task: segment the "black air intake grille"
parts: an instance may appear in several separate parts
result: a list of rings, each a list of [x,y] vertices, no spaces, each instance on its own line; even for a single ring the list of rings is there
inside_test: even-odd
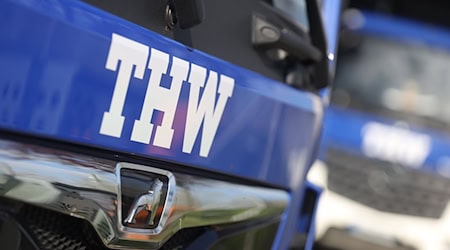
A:
[[[28,227],[30,232],[42,249],[55,250],[53,249],[70,250],[78,249],[82,250],[86,249],[106,249],[99,241],[92,227],[82,220],[48,210],[32,206],[26,205],[20,210],[19,220],[24,222],[23,225]]]
[[[0,242],[4,242],[9,239],[1,238],[6,235],[1,234],[3,224],[10,216],[16,221],[24,231],[23,237],[29,238],[34,243],[25,245],[22,243],[20,249],[35,249],[28,246],[36,246],[36,248],[44,250],[88,250],[92,249],[99,250],[105,250],[109,249],[103,244],[93,228],[87,221],[31,205],[25,204],[7,199],[0,198]],[[209,230],[205,227],[189,228],[180,231],[165,243],[160,249],[164,250],[181,249],[185,249],[200,236]],[[14,239],[7,242],[16,245]],[[218,237],[212,237],[214,242]],[[211,239],[206,243],[212,244]]]
[[[330,150],[327,154],[326,162],[329,167],[328,182],[329,189],[344,196],[360,203],[381,211],[431,218],[439,218],[445,209],[449,200],[450,194],[450,180],[444,177],[427,173],[404,167],[391,163],[373,159],[336,150]]]

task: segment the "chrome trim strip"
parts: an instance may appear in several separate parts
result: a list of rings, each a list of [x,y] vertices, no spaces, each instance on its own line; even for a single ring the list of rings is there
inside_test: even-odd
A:
[[[183,174],[173,173],[174,182],[170,185],[174,188],[171,203],[161,220],[166,220],[158,230],[139,229],[122,226],[120,194],[120,168],[138,169],[149,172],[160,171],[170,175],[168,171],[145,166],[127,163],[121,163],[30,145],[0,140],[0,196],[14,199],[87,220],[91,223],[104,243],[111,248],[125,248],[129,249],[158,248],[179,230],[186,228],[248,221],[277,216],[284,212],[290,198],[286,191],[274,189],[241,185]]]

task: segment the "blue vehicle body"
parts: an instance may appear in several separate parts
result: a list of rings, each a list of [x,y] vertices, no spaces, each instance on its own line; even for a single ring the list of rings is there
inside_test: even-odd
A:
[[[447,30],[400,18],[367,12],[351,10],[343,15],[353,40],[344,45],[338,62],[335,86],[331,103],[325,112],[324,125],[319,161],[311,173],[326,189],[322,197],[322,206],[334,206],[335,212],[319,210],[319,239],[323,245],[340,249],[352,249],[359,244],[375,245],[381,249],[445,249],[445,241],[448,234],[438,224],[447,222],[448,200],[450,141],[448,120],[444,112],[448,82],[438,65],[446,68],[450,46],[450,34]]]
[[[299,212],[303,202],[305,189],[309,185],[305,180],[306,173],[315,156],[315,150],[320,134],[325,103],[319,95],[295,89],[181,44],[81,2],[75,1],[1,1],[0,6],[0,118],[0,128],[3,132],[63,142],[83,147],[87,146],[142,158],[150,158],[183,165],[185,173],[192,170],[212,172],[254,181],[289,191],[289,203],[285,211],[272,248],[277,249],[287,248],[291,237],[298,229]],[[155,130],[149,143],[142,143],[131,140],[134,121],[140,117],[151,71],[146,68],[142,80],[131,76],[122,113],[125,122],[118,137],[100,134],[103,114],[110,109],[118,72],[107,68],[106,64],[114,34],[188,62],[234,79],[234,89],[226,104],[209,152],[205,155],[200,154],[204,127],[199,128],[190,154],[183,152],[186,119],[189,100],[190,85],[183,81],[173,121],[173,138],[168,148],[154,146]],[[328,39],[328,50],[333,56],[336,46],[336,32],[339,4],[335,1],[324,1],[323,12]],[[159,126],[164,118],[164,113],[155,110],[151,122]],[[170,77],[162,77],[161,86],[170,88]],[[300,228],[301,233],[308,233],[313,222]],[[309,246],[313,242],[310,235]]]

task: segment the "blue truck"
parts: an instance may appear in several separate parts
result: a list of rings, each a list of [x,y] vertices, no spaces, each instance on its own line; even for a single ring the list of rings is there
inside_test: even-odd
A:
[[[449,249],[449,202],[450,192],[449,170],[450,145],[448,105],[450,52],[450,31],[418,22],[378,13],[350,9],[343,14],[344,34],[340,50],[334,89],[330,108],[326,111],[320,159],[310,173],[311,180],[325,188],[318,213],[317,232],[319,244],[336,249]],[[325,210],[332,205],[333,210]]]
[[[76,1],[6,0],[0,2],[0,170],[0,236],[2,249],[286,249],[290,247],[310,249],[313,241],[314,213],[320,190],[306,181],[306,173],[315,159],[329,86],[332,82],[340,7],[339,1],[177,1]]]

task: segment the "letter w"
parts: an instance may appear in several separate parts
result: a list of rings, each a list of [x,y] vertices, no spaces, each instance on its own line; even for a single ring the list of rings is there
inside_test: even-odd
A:
[[[207,157],[210,151],[211,146],[228,99],[231,97],[234,87],[234,79],[224,75],[220,75],[220,84],[218,89],[219,97],[216,105],[216,99],[218,76],[216,72],[210,70],[207,82],[200,100],[200,88],[204,88],[206,77],[206,69],[195,64],[191,64],[191,71],[188,82],[190,83],[190,90],[184,138],[183,147],[183,152],[187,153],[191,153],[201,125],[203,122],[203,128],[200,147],[200,156]]]

